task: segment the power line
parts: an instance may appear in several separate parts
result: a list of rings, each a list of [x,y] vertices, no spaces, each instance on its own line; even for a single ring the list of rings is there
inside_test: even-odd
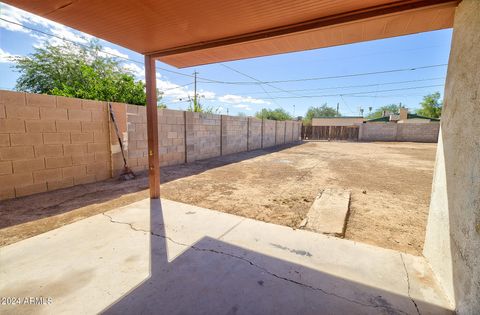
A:
[[[239,74],[254,80],[260,83],[263,83],[263,81],[257,79],[251,76],[233,68],[222,63],[220,63],[220,65],[226,68]],[[295,95],[295,93],[292,93],[292,92],[278,87],[268,83],[265,83],[265,85],[267,85],[280,91],[283,92]],[[268,94],[269,94],[265,89],[264,91]]]
[[[434,85],[424,86],[412,87],[393,89],[385,90],[369,91],[365,91],[349,93],[330,94],[318,95],[311,95],[293,96],[275,97],[275,99],[282,99],[303,98],[316,98],[323,97],[344,96],[352,96],[360,94],[364,94],[377,93],[395,91],[399,91],[425,88],[436,87],[445,86],[442,84],[440,85]],[[261,98],[264,99],[271,99],[269,98]]]
[[[433,65],[414,67],[397,69],[383,70],[384,71],[367,72],[350,74],[334,76],[316,77],[304,78],[284,80],[262,81],[258,82],[236,81],[226,81],[208,80],[211,82],[202,82],[205,83],[211,83],[228,84],[241,85],[264,84],[286,83],[291,82],[300,82],[321,80],[334,79],[352,77],[364,76],[381,74],[390,73],[401,72],[414,71],[422,69],[426,69],[431,68],[447,66],[449,64],[436,64],[438,65]]]
[[[445,79],[445,77],[439,77],[435,78],[421,79],[416,80],[398,81],[372,84],[356,85],[341,86],[329,87],[318,88],[302,89],[286,90],[290,92],[311,91],[327,90],[336,89],[343,89],[350,88],[365,87],[380,86],[396,84],[400,84],[416,82],[432,81],[435,80]],[[265,94],[261,92],[257,92],[255,93],[235,93],[238,95],[252,95]],[[269,92],[272,93],[282,93],[280,92]]]
[[[191,82],[183,85],[179,85],[175,87],[172,87],[167,89],[163,89],[161,90],[162,92],[165,91],[173,90],[184,87],[194,84]]]
[[[258,82],[262,82],[261,81],[251,76],[241,72],[237,70],[222,63],[220,65],[224,67],[241,75],[245,76]],[[272,97],[270,93],[262,86],[264,85],[259,85],[260,87],[264,92],[266,94],[271,97]],[[267,84],[267,85],[275,88],[281,90],[283,89],[281,89],[269,84]],[[277,106],[279,105],[272,99]]]

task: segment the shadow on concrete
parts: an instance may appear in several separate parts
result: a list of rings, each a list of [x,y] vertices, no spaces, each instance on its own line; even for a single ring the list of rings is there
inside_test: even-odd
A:
[[[58,220],[53,228],[61,226],[60,222],[64,219],[67,224],[76,220],[138,201],[149,197],[147,172],[140,172],[136,179],[127,181],[112,179],[94,183],[79,185],[54,191],[46,192],[24,197],[0,201],[0,234],[2,229],[63,214],[65,214],[65,218]],[[254,158],[267,154],[281,151],[303,143],[299,141],[293,143],[262,149],[238,153],[201,160],[186,164],[171,166],[161,167],[161,183],[165,183],[204,172],[216,168]],[[50,230],[46,227],[42,232]],[[43,227],[49,223],[42,223]],[[6,245],[1,241],[0,245]],[[76,218],[66,217],[71,216]]]
[[[452,314],[449,310],[421,301],[414,301],[407,296],[403,296],[316,270],[221,241],[210,237],[204,237],[192,245],[183,244],[166,236],[164,227],[161,201],[151,200],[150,212],[151,220],[150,255],[150,276],[103,310],[103,314],[418,314],[422,313],[435,314]],[[181,246],[182,252],[176,257],[168,257],[168,247]]]

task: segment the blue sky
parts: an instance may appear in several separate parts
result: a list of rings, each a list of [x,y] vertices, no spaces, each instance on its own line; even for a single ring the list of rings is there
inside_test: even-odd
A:
[[[452,29],[438,31],[301,52],[264,57],[181,69],[177,69],[157,61],[157,66],[183,75],[157,69],[157,87],[165,92],[163,101],[171,109],[185,109],[189,105],[184,100],[193,94],[192,72],[197,71],[200,78],[226,82],[248,82],[252,84],[218,84],[199,79],[197,87],[204,105],[218,109],[221,114],[236,114],[240,112],[251,115],[262,108],[283,108],[296,116],[302,116],[310,106],[318,106],[325,103],[335,108],[338,102],[341,114],[347,116],[358,115],[361,107],[367,115],[370,106],[373,110],[383,105],[400,102],[413,111],[418,107],[423,95],[438,91],[443,94],[447,66],[441,66],[412,70],[336,78],[332,77],[447,64],[449,55]],[[5,21],[10,21],[64,38],[82,43],[91,36],[1,3],[0,34],[0,89],[14,89],[18,74],[13,69],[8,56],[27,55],[47,40],[54,43],[62,42],[58,38],[46,36]],[[142,55],[102,40],[106,53],[122,56],[122,64],[139,79],[143,79]],[[293,82],[283,82],[268,84],[254,84],[254,80],[232,70],[236,70],[260,81],[273,81],[298,80]],[[302,80],[306,78],[326,78],[330,79]]]

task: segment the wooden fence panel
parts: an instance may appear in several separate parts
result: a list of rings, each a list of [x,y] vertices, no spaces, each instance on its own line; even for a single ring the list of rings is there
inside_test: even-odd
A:
[[[359,131],[359,126],[302,126],[302,139],[309,140],[326,140],[333,141],[337,140],[358,141]]]

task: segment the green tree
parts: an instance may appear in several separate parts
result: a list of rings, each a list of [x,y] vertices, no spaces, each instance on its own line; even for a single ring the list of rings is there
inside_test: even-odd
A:
[[[310,107],[307,111],[303,120],[304,125],[310,125],[312,121],[313,118],[328,117],[334,117],[341,116],[339,112],[338,116],[335,108],[329,107],[326,103],[321,106],[317,107]]]
[[[61,45],[53,45],[47,42],[44,47],[35,48],[35,50],[30,56],[16,57],[14,67],[20,74],[15,86],[17,90],[35,93],[58,95],[85,99],[120,102],[141,105],[145,105],[146,101],[145,86],[142,81],[136,81],[133,74],[123,68],[121,64],[114,58],[105,56],[102,52],[102,46],[96,41],[92,41],[85,47],[75,45],[71,43],[65,43]]]
[[[369,113],[370,114],[366,116],[366,119],[373,119],[382,117],[384,111],[391,113],[395,113],[398,114],[401,108],[405,107],[401,103],[397,104],[391,104],[383,106],[377,109],[373,112]]]
[[[273,109],[275,110],[267,109],[263,108],[263,109],[255,114],[255,118],[256,117],[260,119],[266,119],[283,121],[286,120],[291,120],[293,119],[291,115],[283,109],[281,108]]]
[[[188,99],[189,101],[189,106],[187,107],[187,111],[196,112],[213,114],[217,114],[220,112],[220,108],[218,106],[217,108],[211,107],[206,107],[200,103],[199,99],[198,98],[194,99],[196,98],[193,99],[189,97]]]
[[[443,101],[439,99],[441,96],[439,92],[436,92],[432,94],[429,94],[423,97],[423,101],[420,103],[421,107],[421,108],[417,110],[417,114],[428,117],[433,118],[440,118],[443,105]]]

